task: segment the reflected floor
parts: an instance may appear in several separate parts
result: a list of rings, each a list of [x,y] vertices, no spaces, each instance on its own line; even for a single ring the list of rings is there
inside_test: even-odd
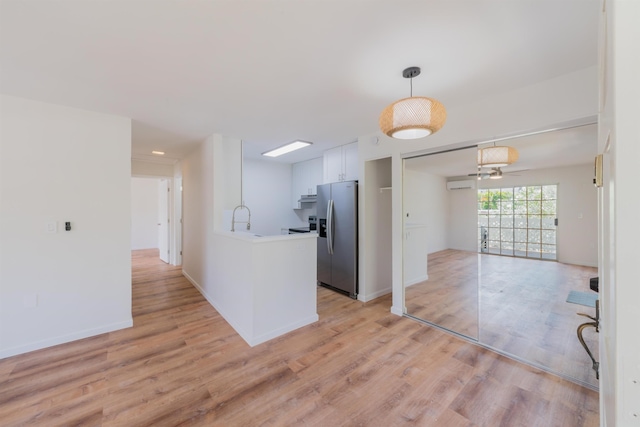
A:
[[[576,332],[577,326],[590,320],[576,313],[584,313],[594,316],[596,309],[565,302],[570,290],[589,292],[589,278],[597,276],[597,268],[564,264],[556,262],[498,256],[453,250],[446,250],[429,254],[428,265],[429,280],[409,287],[405,291],[407,311],[414,315],[471,337],[478,318],[480,319],[480,342],[499,349],[597,387],[598,383],[589,358],[577,339]],[[587,328],[584,335],[587,344],[598,361],[598,334],[591,328]],[[479,255],[481,262],[480,308],[479,317],[475,303],[478,297],[475,286],[470,286],[472,275],[478,276],[477,261]]]

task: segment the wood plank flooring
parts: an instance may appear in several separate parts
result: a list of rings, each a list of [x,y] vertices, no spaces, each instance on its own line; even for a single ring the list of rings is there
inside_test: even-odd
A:
[[[478,253],[457,250],[444,250],[429,255],[428,262],[429,280],[409,287],[405,292],[407,310],[410,314],[476,339],[485,344],[596,387],[598,383],[589,358],[577,339],[576,332],[577,326],[590,320],[577,315],[578,311],[595,317],[595,309],[565,302],[570,290],[589,292],[589,278],[597,276],[596,268],[529,259],[480,254],[481,269],[480,287],[478,292]],[[598,336],[592,327],[585,331],[584,338],[598,360]]]
[[[356,426],[598,426],[598,393],[513,361],[422,324],[389,313],[390,295],[365,304],[318,287],[319,321],[251,349],[175,268],[160,262],[155,251],[136,251],[133,256],[133,327],[119,331],[0,360],[0,425],[7,426]]]

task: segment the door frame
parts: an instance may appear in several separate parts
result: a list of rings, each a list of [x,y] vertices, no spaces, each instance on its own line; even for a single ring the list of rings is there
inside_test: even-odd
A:
[[[181,265],[182,261],[181,250],[182,252],[182,193],[181,188],[182,184],[181,179],[167,176],[132,174],[130,178],[146,178],[156,180],[159,185],[160,180],[167,180],[170,191],[168,199],[169,235],[169,240],[168,244],[169,250],[169,255],[168,259],[170,265]],[[175,186],[178,181],[179,187]]]

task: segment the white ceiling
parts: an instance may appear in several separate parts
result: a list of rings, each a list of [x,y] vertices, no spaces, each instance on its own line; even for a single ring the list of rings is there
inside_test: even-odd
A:
[[[498,141],[495,145],[511,146],[518,150],[519,157],[516,162],[508,166],[501,168],[504,173],[515,173],[522,171],[579,165],[592,164],[597,153],[597,124],[590,124],[565,129],[546,132]],[[405,167],[413,170],[424,171],[447,178],[456,178],[465,177],[471,174],[477,174],[477,149],[467,149],[439,153],[412,158],[405,162]],[[486,168],[481,172],[490,172]],[[489,143],[481,146],[493,145]]]
[[[215,133],[243,139],[248,157],[298,138],[313,142],[313,146],[282,157],[275,161],[292,162],[319,156],[324,149],[354,141],[359,136],[376,132],[379,114],[387,104],[409,95],[409,83],[400,74],[408,66],[422,66],[423,73],[413,81],[413,94],[434,97],[448,107],[503,92],[595,65],[597,60],[597,36],[598,0],[199,0],[93,0],[0,0],[0,89],[1,93],[133,118],[133,157],[144,158],[154,149],[166,151],[169,158],[181,158],[198,142]]]

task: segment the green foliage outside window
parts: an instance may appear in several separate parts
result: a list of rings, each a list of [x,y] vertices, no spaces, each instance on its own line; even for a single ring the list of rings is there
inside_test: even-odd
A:
[[[501,200],[513,200],[513,193],[510,191],[503,191],[499,190],[480,190],[478,193],[479,210],[495,210],[499,209],[499,204]]]

